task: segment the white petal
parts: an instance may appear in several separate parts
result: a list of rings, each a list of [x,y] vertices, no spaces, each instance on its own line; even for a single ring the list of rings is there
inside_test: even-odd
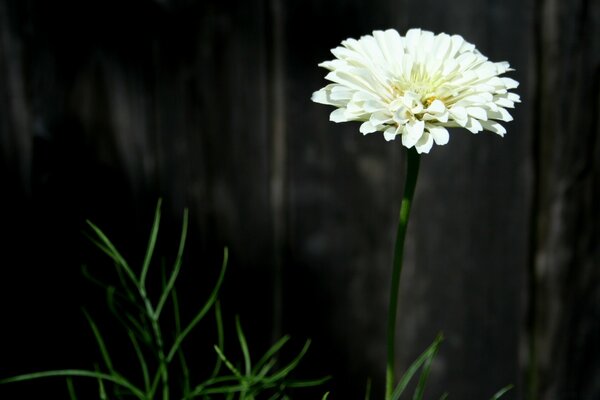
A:
[[[362,123],[359,129],[359,131],[365,135],[371,133],[375,132],[377,130],[375,126],[369,121],[365,121],[367,122]]]
[[[478,119],[484,121],[488,119],[487,113],[483,108],[479,107],[467,107],[466,110],[469,115]]]
[[[479,120],[478,120],[474,118],[469,118],[469,122],[468,123],[465,127],[467,129],[471,132],[473,133],[477,133],[483,130],[483,128]]]
[[[416,143],[415,147],[418,153],[429,153],[430,149],[432,148],[433,142],[433,137],[428,132],[424,132],[420,140]]]
[[[515,102],[520,102],[520,96],[518,94],[512,93],[507,93],[507,98],[512,101]]]
[[[380,125],[391,121],[392,119],[391,115],[385,112],[376,112],[371,115],[370,120],[372,124],[376,125]]]
[[[455,107],[457,106],[453,107],[448,110],[450,114],[453,118],[459,125],[464,127],[467,124],[468,120],[468,116],[466,111],[465,108],[461,107]]]
[[[494,121],[482,121],[481,123],[484,129],[491,131],[498,134],[498,135],[502,136],[506,133],[506,129],[500,124]]]
[[[397,129],[393,127],[390,127],[383,132],[385,140],[388,141],[394,140],[396,137],[397,132],[396,134]]]
[[[519,82],[511,78],[505,77],[502,78],[502,80],[507,89],[511,89],[516,88],[519,86]]]
[[[412,121],[404,126],[402,133],[402,142],[405,146],[409,148],[416,144],[423,134],[424,130],[424,125],[425,125],[423,121]]]
[[[330,114],[330,121],[338,123],[341,122],[345,122],[349,121],[346,115],[346,109],[344,108],[339,108],[335,110]]]
[[[328,97],[327,91],[325,89],[321,89],[317,91],[316,91],[312,94],[311,99],[314,102],[324,104],[330,104]]]
[[[426,112],[434,114],[435,113],[443,113],[446,109],[446,108],[443,102],[437,99],[435,99],[426,110]]]
[[[443,127],[435,126],[429,126],[428,129],[433,138],[433,139],[437,145],[444,145],[448,143],[449,139],[449,134],[447,129]]]
[[[512,121],[514,119],[513,118],[507,110],[501,107],[497,107],[497,111],[489,111],[487,116],[491,119],[500,120],[506,122]]]
[[[498,105],[504,107],[510,108],[514,108],[514,102],[506,98],[500,97],[494,100],[494,102]]]
[[[381,102],[377,101],[368,101],[364,103],[362,108],[366,111],[370,113],[381,111],[385,109],[385,107]]]

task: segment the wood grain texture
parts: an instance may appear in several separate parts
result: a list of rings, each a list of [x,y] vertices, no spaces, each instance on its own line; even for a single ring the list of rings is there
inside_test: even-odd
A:
[[[598,142],[599,127],[597,119],[600,94],[600,5],[596,2],[580,1],[567,4],[549,0],[538,2],[537,47],[538,96],[535,126],[535,140],[537,181],[535,211],[535,254],[530,285],[530,358],[531,398],[560,399],[592,399],[598,397],[600,390],[597,360],[600,353],[596,340],[600,332],[599,314],[600,298],[598,266],[600,262],[599,232],[600,210],[599,174],[600,146]],[[587,111],[583,111],[575,105],[583,105]],[[582,365],[588,365],[583,371],[578,368]]]
[[[262,351],[280,333],[291,333],[297,346],[308,336],[314,343],[300,372],[308,378],[333,373],[332,398],[361,398],[368,377],[373,379],[373,399],[383,392],[386,313],[393,242],[404,173],[404,152],[400,143],[386,143],[380,135],[361,136],[356,123],[335,124],[328,121],[329,108],[310,102],[311,93],[324,85],[325,70],[317,67],[343,39],[394,26],[401,33],[412,27],[462,34],[493,61],[509,60],[522,97],[504,139],[489,133],[451,132],[450,143],[423,157],[408,239],[400,302],[397,356],[400,373],[442,330],[446,338],[432,371],[427,397],[436,398],[447,390],[454,399],[488,398],[508,382],[518,387],[505,398],[590,399],[600,397],[600,366],[597,342],[600,289],[598,237],[599,171],[599,13],[597,1],[580,0],[567,4],[554,0],[455,0],[450,4],[436,0],[302,0],[186,0],[78,1],[0,0],[0,171],[7,188],[0,201],[4,234],[13,237],[5,256],[12,261],[1,277],[0,310],[8,320],[3,343],[15,343],[14,349],[0,348],[0,376],[29,370],[62,367],[54,361],[85,366],[96,359],[91,339],[79,352],[60,352],[83,336],[79,308],[81,302],[102,308],[79,275],[81,260],[102,264],[79,234],[87,217],[105,228],[128,256],[140,259],[157,196],[164,197],[163,252],[174,251],[183,206],[189,207],[192,220],[182,291],[189,293],[190,310],[209,289],[224,245],[231,247],[231,266],[223,295],[227,314],[241,314],[252,348]],[[28,345],[26,355],[15,350]],[[46,338],[35,336],[43,327]],[[205,355],[198,344],[191,349]],[[42,394],[52,386],[38,386]]]

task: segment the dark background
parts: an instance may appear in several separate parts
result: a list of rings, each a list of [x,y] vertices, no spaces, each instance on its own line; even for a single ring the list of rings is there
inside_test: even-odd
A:
[[[600,395],[600,249],[599,243],[600,165],[600,5],[594,0],[418,0],[248,0],[244,1],[188,0],[0,1],[0,234],[0,376],[57,368],[90,368],[101,359],[80,308],[84,305],[108,331],[109,344],[118,350],[120,329],[103,310],[103,295],[80,274],[83,262],[99,277],[109,277],[110,262],[83,237],[86,218],[100,225],[133,264],[140,266],[157,198],[164,198],[159,252],[168,260],[174,258],[184,206],[190,209],[190,233],[180,290],[186,318],[206,297],[218,271],[223,246],[230,246],[231,261],[222,296],[228,330],[239,313],[257,355],[284,332],[293,335],[290,356],[310,336],[314,343],[298,375],[309,378],[331,374],[335,377],[324,389],[299,398],[317,398],[325,390],[332,390],[331,399],[362,399],[367,376],[373,378],[375,398],[382,392],[385,357],[385,322],[394,230],[404,176],[404,152],[399,142],[388,143],[378,134],[363,137],[354,123],[336,125],[328,121],[330,108],[310,102],[310,94],[327,83],[317,63],[333,57],[328,51],[344,39],[392,27],[403,33],[411,27],[461,34],[493,61],[509,60],[521,99],[505,138],[489,133],[452,132],[449,144],[424,155],[409,232],[400,303],[397,355],[401,372],[443,329],[446,339],[433,366],[427,397],[438,398],[445,390],[455,399],[485,399],[510,382],[517,386],[506,399],[599,399]],[[67,398],[63,379],[0,387],[0,399]],[[190,347],[200,365],[206,356],[202,334]]]

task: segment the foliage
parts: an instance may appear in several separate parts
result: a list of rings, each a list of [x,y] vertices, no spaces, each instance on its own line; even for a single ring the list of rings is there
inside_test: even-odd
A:
[[[182,326],[175,284],[181,268],[188,227],[188,212],[184,212],[183,224],[176,259],[168,277],[163,273],[160,297],[152,300],[147,291],[147,279],[156,244],[161,216],[159,200],[141,270],[137,274],[101,229],[88,221],[92,233],[89,238],[113,260],[119,277],[119,288],[98,282],[84,270],[88,277],[106,288],[109,309],[125,328],[125,332],[139,364],[141,383],[123,374],[114,363],[99,327],[91,316],[85,311],[85,316],[96,340],[102,359],[102,369],[97,367],[92,370],[67,369],[32,373],[1,380],[0,384],[52,377],[66,377],[68,392],[71,400],[78,399],[72,377],[96,379],[98,386],[99,399],[122,399],[134,397],[140,400],[162,399],[166,400],[179,396],[183,399],[203,399],[252,400],[263,398],[271,400],[288,399],[287,389],[320,385],[328,379],[304,380],[289,380],[289,375],[298,365],[310,346],[309,339],[300,352],[290,363],[280,365],[278,358],[281,349],[289,341],[289,336],[285,336],[272,345],[256,363],[252,364],[247,341],[238,317],[235,322],[236,334],[243,357],[242,367],[237,366],[225,355],[223,322],[218,297],[228,264],[228,248],[224,249],[222,265],[216,284],[204,304],[187,325]],[[216,319],[218,343],[214,346],[215,360],[211,375],[198,383],[193,383],[182,344],[192,331],[212,310]],[[162,316],[168,303],[172,303],[175,334],[171,343],[167,343],[165,333],[169,329]]]

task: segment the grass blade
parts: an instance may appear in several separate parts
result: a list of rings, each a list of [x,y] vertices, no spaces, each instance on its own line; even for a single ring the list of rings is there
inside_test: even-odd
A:
[[[170,293],[173,288],[181,267],[182,259],[186,241],[188,228],[188,223],[189,219],[188,214],[188,210],[185,208],[179,246],[177,255],[173,270],[165,288],[161,296],[158,304],[155,311],[155,319],[158,320],[165,303],[169,297]]]
[[[113,375],[86,370],[68,369],[64,370],[60,370],[48,371],[26,374],[0,380],[0,384],[13,383],[27,381],[44,378],[55,377],[84,377],[96,379],[100,379],[111,382],[128,390],[139,399],[144,400],[146,397],[143,392],[121,376]]]
[[[236,325],[236,330],[243,356],[246,376],[250,376],[252,372],[251,369],[251,362],[249,350],[247,344],[247,342],[240,324],[239,316],[237,316],[235,321]]]
[[[68,377],[66,380],[69,397],[70,400],[77,400],[77,398],[73,383],[71,377]]]
[[[87,223],[92,229],[100,240],[100,242],[93,239],[91,239],[98,247],[110,257],[120,266],[124,269],[128,276],[136,286],[139,286],[138,281],[136,276],[131,269],[126,261],[121,255],[116,248],[104,233],[95,225],[91,221],[87,220]]]
[[[406,388],[413,376],[427,359],[432,357],[432,356],[443,339],[443,335],[439,334],[434,341],[409,367],[402,377],[400,381],[396,387],[392,395],[392,400],[398,400],[401,395]]]
[[[423,398],[426,384],[429,374],[432,362],[436,355],[439,349],[439,345],[434,347],[433,351],[429,357],[425,360],[418,383],[413,396],[413,400],[422,400]],[[437,336],[440,337],[441,334]]]
[[[331,376],[327,376],[322,378],[309,380],[287,381],[285,382],[285,386],[291,388],[298,388],[318,386],[323,384],[328,381],[331,380]]]
[[[217,328],[217,344],[220,349],[224,351],[224,334],[222,318],[221,310],[219,301],[216,301],[215,306],[215,317]],[[215,363],[215,366],[211,375],[211,378],[215,378],[218,374],[220,370],[222,363],[221,358],[217,356],[217,359]]]
[[[104,385],[102,379],[98,378],[97,377],[99,388],[99,396],[100,400],[108,400],[108,399]],[[96,372],[99,372],[97,366],[95,366]]]
[[[82,310],[93,332],[95,338],[99,347],[102,357],[107,368],[111,374],[119,375],[115,371],[109,354],[105,345],[105,343],[100,332],[95,323],[89,314],[84,310]]]
[[[368,378],[367,381],[365,393],[365,400],[370,400],[370,396],[372,383],[371,378]]]
[[[177,352],[182,372],[184,384],[183,386],[184,398],[190,391],[190,376],[188,367],[184,352],[183,352],[181,346]],[[171,295],[173,307],[173,313],[175,325],[175,335],[178,336],[181,332],[180,311],[178,298],[177,293],[175,289],[171,290]]]
[[[506,393],[511,390],[514,386],[515,385],[510,384],[501,389],[496,393],[492,396],[491,400],[497,400]]]
[[[171,361],[177,350],[185,338],[195,326],[204,316],[216,301],[218,293],[222,284],[227,266],[228,260],[228,249],[225,247],[221,271],[218,280],[209,298],[202,308],[185,329],[182,333],[177,336],[166,358],[167,363]]]
[[[295,369],[308,350],[312,340],[308,339],[305,344],[301,351],[295,359],[286,366],[273,375],[264,381],[268,382],[275,382],[280,380],[284,378],[294,369]]]
[[[226,366],[238,379],[242,380],[244,378],[243,377],[239,370],[227,359],[222,351],[217,345],[213,346],[218,355]]]
[[[285,335],[274,344],[269,349],[257,363],[254,368],[255,373],[277,353],[285,344],[289,341],[290,337],[289,335]]]
[[[145,256],[142,267],[142,271],[140,277],[140,286],[145,288],[145,283],[147,275],[153,254],[158,234],[161,216],[161,207],[162,199],[159,199],[156,207],[154,220],[152,225],[151,232]]]
[[[143,379],[146,392],[148,392],[150,388],[150,383],[148,367],[145,358],[137,340],[136,336],[134,332],[128,329],[127,332],[129,338],[132,343],[135,352],[139,362],[142,372]]]

